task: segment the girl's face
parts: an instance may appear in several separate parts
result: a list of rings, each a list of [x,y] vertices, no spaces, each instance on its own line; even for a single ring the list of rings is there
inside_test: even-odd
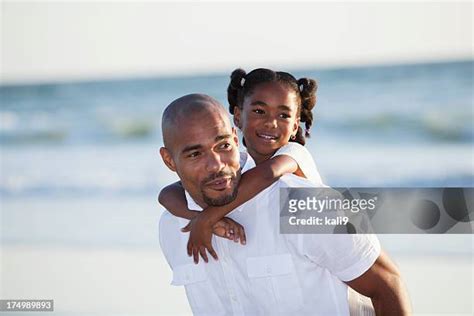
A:
[[[298,129],[299,123],[298,103],[299,99],[295,92],[280,83],[273,82],[259,84],[251,95],[246,96],[244,100],[242,109],[236,108],[234,114],[234,122],[242,131],[249,154],[253,157],[257,164],[269,159],[279,148],[287,144],[292,136],[296,135]]]

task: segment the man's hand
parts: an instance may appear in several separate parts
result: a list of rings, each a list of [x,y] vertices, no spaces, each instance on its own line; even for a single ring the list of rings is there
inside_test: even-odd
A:
[[[194,257],[194,261],[197,265],[199,261],[199,253],[207,264],[208,260],[206,249],[216,261],[219,258],[212,245],[212,232],[218,236],[232,240],[236,242],[240,241],[243,246],[246,242],[246,238],[244,228],[238,223],[231,219],[226,217],[218,221],[216,224],[212,225],[205,216],[199,215],[190,220],[190,223],[180,230],[183,232],[190,232],[187,248],[188,255]]]

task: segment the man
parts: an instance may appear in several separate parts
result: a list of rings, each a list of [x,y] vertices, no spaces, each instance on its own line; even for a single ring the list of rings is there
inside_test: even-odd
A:
[[[188,221],[164,212],[160,222],[160,241],[162,249],[173,271],[173,285],[184,285],[193,313],[199,315],[338,315],[348,315],[347,285],[371,298],[377,314],[390,315],[403,315],[409,313],[408,300],[396,268],[382,251],[375,237],[367,235],[284,235],[279,233],[279,188],[311,186],[308,180],[292,175],[287,175],[246,203],[228,215],[246,228],[247,244],[243,246],[221,238],[213,238],[213,247],[219,254],[219,260],[195,265],[186,253],[188,235],[180,232],[180,228],[186,225]],[[160,151],[163,160],[170,169],[178,174],[185,189],[189,208],[198,210],[210,205],[222,205],[234,199],[241,174],[238,147],[238,139],[226,113],[217,101],[206,95],[192,94],[178,99],[171,103],[164,112],[162,126],[164,146]],[[255,165],[249,156],[242,168],[242,173]]]

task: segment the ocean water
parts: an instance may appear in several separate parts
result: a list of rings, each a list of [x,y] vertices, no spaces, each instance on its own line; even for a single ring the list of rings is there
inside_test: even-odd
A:
[[[187,93],[201,92],[214,96],[227,108],[226,91],[229,74],[200,76],[135,79],[15,86],[0,86],[0,118],[1,174],[0,189],[2,220],[1,243],[62,243],[74,245],[122,245],[143,246],[156,244],[156,221],[159,215],[156,196],[162,187],[177,178],[164,167],[157,152],[161,144],[160,123],[162,110],[174,99]],[[325,183],[334,186],[427,186],[474,186],[474,123],[473,76],[474,64],[473,60],[461,62],[331,69],[302,69],[291,72],[297,77],[314,77],[319,83],[318,100],[314,113],[316,119],[307,146],[313,155]],[[142,233],[144,224],[148,232]]]

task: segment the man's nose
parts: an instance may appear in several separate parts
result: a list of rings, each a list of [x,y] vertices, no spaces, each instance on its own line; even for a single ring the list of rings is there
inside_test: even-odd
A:
[[[224,164],[221,159],[220,155],[216,153],[211,153],[208,157],[206,165],[206,171],[210,172],[215,173],[219,172],[224,166]]]

